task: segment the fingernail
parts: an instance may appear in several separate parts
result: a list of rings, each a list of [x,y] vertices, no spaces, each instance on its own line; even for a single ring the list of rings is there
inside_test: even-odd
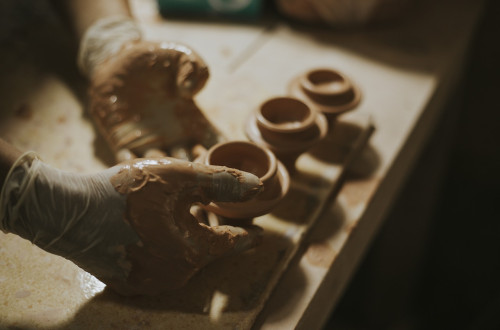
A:
[[[212,188],[215,194],[217,201],[222,202],[226,202],[246,201],[253,197],[261,191],[263,185],[259,178],[251,173],[233,170],[228,168],[228,169],[213,174],[212,179]]]
[[[241,183],[240,188],[240,195],[242,201],[247,200],[253,197],[259,193],[263,189],[263,184],[257,176],[253,174],[246,172],[240,172],[238,178]]]

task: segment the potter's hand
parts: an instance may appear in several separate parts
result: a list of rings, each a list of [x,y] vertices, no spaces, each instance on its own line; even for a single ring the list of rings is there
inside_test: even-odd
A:
[[[97,277],[121,294],[154,294],[181,287],[201,268],[216,258],[240,252],[255,245],[259,239],[258,228],[250,227],[246,229],[226,226],[212,227],[198,222],[190,213],[190,207],[194,202],[225,201],[243,201],[255,195],[260,189],[260,181],[251,174],[221,167],[206,166],[170,158],[138,159],[129,161],[93,175],[83,175],[60,171],[40,161],[32,152],[18,159],[7,176],[0,198],[0,229],[23,237],[49,252],[63,256]]]
[[[119,161],[136,157],[161,156],[169,155],[180,158],[193,159],[190,152],[192,147],[199,144],[208,147],[220,141],[220,134],[202,113],[193,100],[193,96],[204,86],[209,74],[207,66],[199,56],[188,47],[176,43],[162,42],[158,43],[142,41],[130,18],[116,22],[109,18],[98,22],[88,30],[87,34],[82,40],[80,66],[91,80],[90,97],[90,111],[102,133],[116,154]],[[125,34],[121,29],[128,24],[132,24]],[[94,32],[95,25],[100,27]]]

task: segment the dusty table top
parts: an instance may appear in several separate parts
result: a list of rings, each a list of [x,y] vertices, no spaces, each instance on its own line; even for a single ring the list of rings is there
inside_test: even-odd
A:
[[[370,115],[377,129],[368,146],[354,163],[349,177],[331,207],[327,207],[318,221],[258,318],[256,326],[264,328],[320,327],[338,299],[370,241],[374,236],[413,163],[438,119],[441,107],[458,78],[466,48],[481,6],[480,2],[442,0],[432,5],[421,3],[407,19],[397,24],[398,28],[381,27],[356,31],[338,31],[294,26],[279,20],[255,24],[243,24],[173,20],[168,22],[158,18],[152,1],[137,0],[132,3],[148,40],[182,41],[198,51],[211,69],[212,78],[197,99],[202,108],[218,112],[218,127],[228,135],[243,138],[243,132],[231,118],[231,112],[249,108],[248,100],[257,103],[270,96],[285,93],[288,81],[305,70],[320,66],[336,68],[355,80],[363,92],[363,100],[355,113]],[[0,89],[2,94],[1,135],[23,149],[34,149],[61,168],[86,172],[104,168],[110,163],[109,151],[103,148],[82,108],[85,102],[85,81],[78,77],[72,60],[73,55],[68,36],[45,39],[60,26],[49,19],[49,23],[33,14],[29,21],[31,34],[27,36],[21,33],[17,42],[2,43],[2,75]],[[21,260],[42,260],[48,270],[37,277],[20,269],[20,277],[27,288],[18,287],[11,299],[23,300],[24,308],[35,308],[33,304],[43,304],[44,296],[53,300],[56,292],[68,292],[57,297],[57,306],[70,306],[75,301],[83,301],[102,289],[97,281],[92,288],[90,278],[81,278],[81,283],[87,283],[87,290],[72,290],[71,276],[87,276],[74,269],[72,264],[61,263],[54,257],[37,250],[24,251],[31,248],[28,242],[9,239],[1,248],[9,250],[9,258],[1,258],[2,267],[13,267]],[[74,308],[47,308],[32,313],[33,322],[42,321],[49,325],[63,316],[71,317]],[[30,301],[36,294],[36,281],[52,281],[61,274],[53,293],[40,293],[38,300]],[[8,278],[0,278],[0,285],[8,288]],[[44,112],[31,111],[33,107],[52,110]],[[53,48],[63,53],[54,58]],[[26,30],[13,28],[14,34]],[[31,39],[32,43],[24,43],[23,38]],[[20,129],[31,134],[19,134]]]

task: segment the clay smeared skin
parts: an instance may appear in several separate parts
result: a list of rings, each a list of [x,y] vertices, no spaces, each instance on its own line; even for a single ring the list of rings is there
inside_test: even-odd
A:
[[[253,175],[218,166],[210,166],[182,161],[170,158],[138,159],[122,164],[122,169],[109,180],[118,192],[127,196],[127,205],[125,218],[139,236],[141,243],[126,246],[127,259],[132,266],[127,280],[107,280],[106,283],[119,293],[128,295],[141,294],[151,295],[180,288],[200,269],[212,260],[225,255],[237,253],[258,244],[258,228],[239,228],[227,226],[211,227],[198,222],[189,212],[191,205],[196,202],[207,203],[215,199],[222,201],[244,201],[254,196],[262,188],[259,180]]]
[[[90,99],[90,111],[102,134],[107,140],[112,149],[116,152],[126,148],[139,157],[143,156],[149,149],[159,149],[168,153],[171,148],[190,146],[200,144],[208,147],[217,142],[221,136],[193,101],[193,97],[205,84],[209,75],[207,67],[200,57],[187,47],[173,43],[157,43],[140,41],[127,43],[118,54],[100,64],[95,70],[91,78]]]

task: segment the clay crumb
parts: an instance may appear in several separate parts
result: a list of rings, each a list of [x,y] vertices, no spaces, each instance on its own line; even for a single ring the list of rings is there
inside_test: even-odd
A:
[[[66,123],[67,121],[67,117],[64,115],[62,115],[57,118],[57,122],[60,124]]]
[[[30,105],[26,103],[22,103],[15,111],[15,113],[14,113],[17,118],[19,118],[27,120],[32,118],[33,112],[32,114],[32,109]]]
[[[15,293],[15,297],[20,299],[25,298],[31,295],[31,292],[28,290],[20,290]]]

